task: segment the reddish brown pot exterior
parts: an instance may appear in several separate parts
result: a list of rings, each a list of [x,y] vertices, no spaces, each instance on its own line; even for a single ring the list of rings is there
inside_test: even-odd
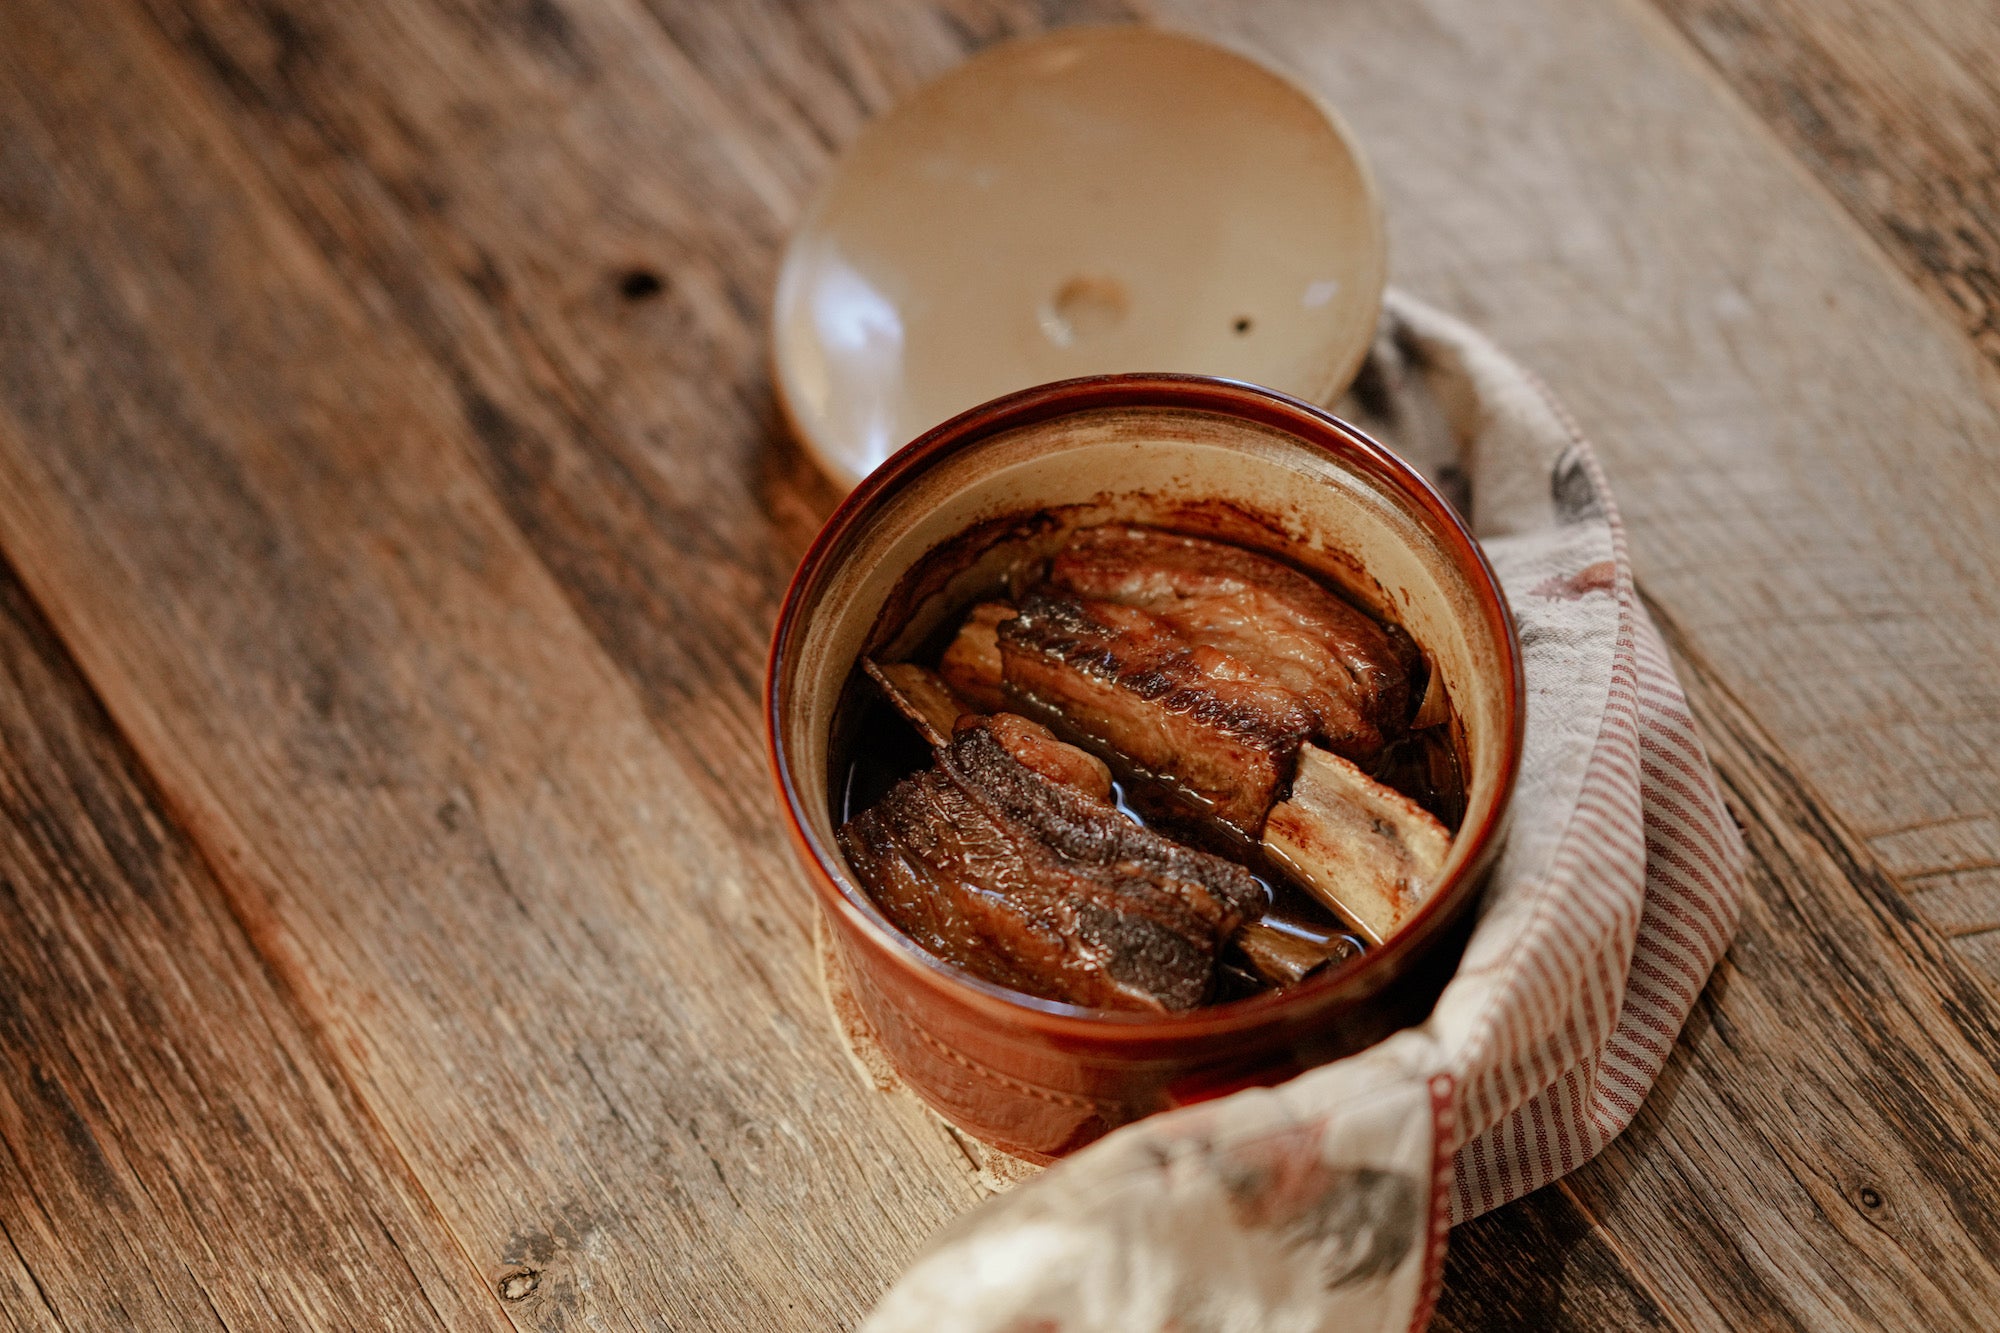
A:
[[[1524,696],[1517,638],[1498,582],[1453,510],[1430,486],[1382,447],[1320,409],[1257,387],[1194,376],[1120,375],[1061,382],[1002,398],[945,423],[887,461],[836,510],[801,563],[779,616],[767,680],[767,721],[773,771],[795,845],[817,895],[835,958],[863,1019],[908,1085],[954,1123],[988,1143],[1040,1160],[1061,1155],[1149,1112],[1250,1084],[1270,1083],[1368,1045],[1424,1016],[1457,959],[1478,893],[1498,851],[1519,756]],[[828,783],[828,772],[801,769],[786,742],[803,702],[797,662],[807,629],[851,549],[890,499],[957,454],[1000,435],[1075,414],[1109,409],[1161,410],[1244,423],[1333,456],[1342,469],[1406,511],[1473,593],[1470,633],[1493,645],[1488,670],[1498,759],[1492,797],[1458,832],[1458,865],[1400,934],[1362,958],[1291,991],[1169,1016],[1093,1012],[1021,996],[968,976],[932,957],[895,930],[850,877],[836,850],[813,833],[802,783]],[[846,606],[827,614],[858,615]]]

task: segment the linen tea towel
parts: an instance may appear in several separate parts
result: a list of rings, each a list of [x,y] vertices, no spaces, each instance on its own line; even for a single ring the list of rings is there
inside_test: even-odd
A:
[[[1616,508],[1591,449],[1542,385],[1472,328],[1392,290],[1374,352],[1342,413],[1426,471],[1467,513],[1511,601],[1521,632],[1529,699],[1525,749],[1511,828],[1460,965],[1429,1020],[1370,1049],[1287,1082],[1156,1116],[1120,1130],[948,1228],[887,1294],[865,1326],[869,1333],[1227,1333],[1422,1329],[1436,1300],[1448,1227],[1523,1195],[1586,1162],[1630,1122],[1736,925],[1744,854],[1661,642],[1635,595]]]

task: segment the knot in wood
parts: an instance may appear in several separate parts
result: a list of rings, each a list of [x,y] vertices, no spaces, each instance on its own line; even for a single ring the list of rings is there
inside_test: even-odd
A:
[[[503,1275],[499,1280],[497,1286],[498,1295],[505,1301],[519,1301],[531,1294],[539,1285],[540,1272],[533,1269],[520,1269]]]
[[[664,281],[658,273],[646,267],[635,267],[625,271],[619,276],[617,285],[621,295],[628,301],[642,301],[658,295],[664,290]]]

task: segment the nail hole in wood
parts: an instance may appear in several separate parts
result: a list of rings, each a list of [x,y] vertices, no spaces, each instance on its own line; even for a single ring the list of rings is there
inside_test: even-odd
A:
[[[627,270],[618,277],[617,285],[621,296],[629,301],[643,301],[659,295],[664,289],[664,281],[658,273],[646,267],[636,267]]]
[[[500,1278],[497,1287],[499,1296],[504,1300],[512,1302],[524,1299],[534,1291],[539,1283],[539,1271],[531,1269],[521,1269],[506,1274]]]
[[[1878,1209],[1883,1206],[1884,1198],[1875,1188],[1864,1186],[1858,1190],[1858,1199],[1864,1207],[1870,1210]]]

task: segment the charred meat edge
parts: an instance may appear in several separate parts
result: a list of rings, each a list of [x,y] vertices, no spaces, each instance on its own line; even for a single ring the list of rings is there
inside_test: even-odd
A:
[[[1141,778],[1133,795],[1156,798],[1160,808],[1147,811],[1180,826],[1214,820],[1251,845],[1291,771],[1295,753],[1314,727],[1312,715],[1293,692],[1267,681],[1221,650],[1192,643],[1164,620],[1136,607],[1037,593],[1024,600],[1018,615],[997,624],[1005,693],[1014,709],[1052,726],[1057,733]]]
[[[900,928],[941,957],[988,979],[1047,998],[1100,1007],[1181,1010],[1203,1003],[1212,989],[1220,947],[1263,902],[1263,888],[1240,866],[1176,845],[1130,822],[1109,805],[1024,766],[1009,753],[991,719],[974,719],[939,754],[938,767],[901,782],[882,801],[841,828],[838,840],[872,893]]]
[[[937,673],[914,663],[879,664],[865,657],[862,668],[886,698],[935,750],[947,746],[955,732],[978,722],[984,716],[966,706]],[[1060,741],[1046,726],[1018,715],[999,712],[988,719],[996,739],[1014,759],[1051,780],[1064,783],[1102,802],[1111,800],[1112,775],[1106,765],[1090,753]]]
[[[1140,607],[1163,617],[1192,640],[1229,652],[1266,677],[1295,691],[1316,714],[1316,739],[1346,757],[1365,759],[1379,749],[1385,736],[1402,730],[1409,716],[1409,679],[1422,660],[1413,643],[1298,570],[1239,546],[1142,527],[1112,525],[1080,531],[1051,562],[1048,585],[1071,595]]]

